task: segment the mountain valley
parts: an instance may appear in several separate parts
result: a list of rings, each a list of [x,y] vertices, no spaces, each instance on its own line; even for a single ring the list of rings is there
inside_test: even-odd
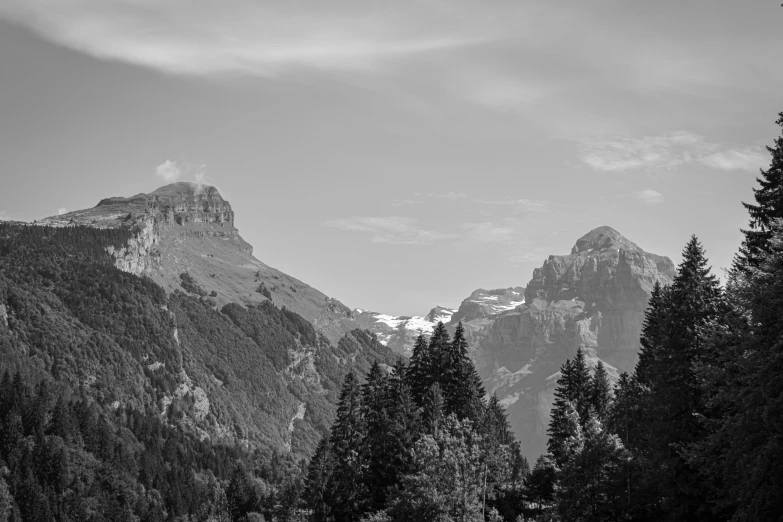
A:
[[[149,193],[126,198],[105,198],[94,208],[46,218],[40,224],[56,227],[80,225],[110,230],[126,229],[134,232],[125,245],[108,248],[117,268],[130,273],[147,276],[169,292],[185,290],[209,301],[217,309],[224,306],[256,307],[267,302],[300,315],[331,344],[338,345],[343,337],[354,330],[368,330],[382,346],[408,358],[419,333],[427,337],[439,321],[451,332],[463,322],[473,359],[489,393],[497,394],[528,457],[532,458],[544,450],[554,387],[560,365],[582,346],[591,367],[603,360],[612,383],[622,371],[631,372],[637,359],[639,334],[650,293],[655,282],[670,283],[675,274],[674,264],[666,257],[651,255],[610,227],[599,227],[577,240],[569,255],[551,256],[535,272],[526,286],[475,291],[455,309],[437,306],[424,316],[393,316],[357,308],[353,310],[302,282],[257,260],[234,226],[234,211],[213,187],[178,182]],[[316,346],[304,347],[288,347],[288,356],[314,384],[319,378],[313,361]],[[300,401],[288,407],[291,417],[312,415],[313,406]],[[185,391],[190,390],[186,374],[178,380]],[[390,353],[385,360],[390,363],[395,356]]]

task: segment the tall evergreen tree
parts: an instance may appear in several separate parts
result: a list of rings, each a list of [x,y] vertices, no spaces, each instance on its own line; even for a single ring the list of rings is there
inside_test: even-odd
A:
[[[717,318],[722,293],[717,280],[710,272],[704,252],[697,238],[693,236],[683,251],[683,259],[678,268],[678,273],[670,290],[658,293],[650,308],[644,327],[642,340],[643,348],[635,377],[645,388],[643,404],[648,420],[645,432],[645,449],[649,457],[649,481],[660,486],[659,504],[669,517],[698,520],[710,516],[703,481],[698,471],[688,464],[683,454],[688,445],[694,443],[704,436],[704,430],[697,417],[703,414],[703,403],[693,365],[708,356],[707,349],[701,335],[703,328]]]
[[[593,376],[590,383],[590,405],[595,413],[598,420],[603,423],[607,421],[610,405],[612,400],[611,391],[611,387],[608,380],[608,375],[604,366],[603,362],[599,360],[595,367]]]
[[[422,423],[426,433],[433,434],[439,427],[444,417],[444,403],[440,387],[436,382],[429,389],[425,395],[422,416]]]
[[[423,404],[424,397],[433,381],[432,373],[433,359],[430,349],[429,344],[423,334],[420,334],[415,341],[409,365],[404,374],[404,378],[409,386],[415,402],[420,406]]]
[[[443,391],[443,385],[445,381],[447,365],[449,361],[450,343],[450,336],[443,322],[441,321],[434,327],[429,342],[429,351],[431,358],[430,375],[434,382],[438,382],[441,386],[441,391]]]
[[[330,507],[334,517],[340,520],[351,521],[358,520],[363,512],[367,496],[362,478],[366,467],[366,460],[362,452],[362,444],[366,434],[366,426],[362,413],[362,394],[356,375],[351,371],[346,376],[339,400],[335,422],[332,428],[331,442],[336,462],[332,483],[329,488],[332,494]]]
[[[745,238],[733,268],[741,270],[749,266],[758,266],[760,254],[769,251],[769,244],[772,234],[773,220],[783,218],[783,134],[774,140],[774,147],[766,147],[772,157],[770,167],[766,170],[761,170],[761,177],[756,179],[761,188],[754,188],[754,198],[757,204],[743,203],[750,215],[749,230],[743,230]],[[778,116],[776,124],[783,129],[783,111]]]
[[[623,498],[626,492],[623,470],[630,457],[615,434],[609,433],[595,417],[590,417],[583,431],[577,430],[569,446],[569,457],[557,475],[557,487],[554,495],[558,503],[557,509],[563,520],[578,520],[587,522],[613,520],[627,520]]]
[[[707,341],[713,356],[697,364],[697,375],[701,378],[700,389],[704,394],[706,405],[702,419],[707,435],[689,447],[689,462],[708,476],[710,485],[715,488],[713,499],[723,515],[734,520],[777,520],[783,512],[783,469],[779,464],[783,459],[783,443],[780,436],[783,430],[783,332],[783,220],[779,219],[769,223],[770,234],[763,248],[759,248],[753,262],[740,277],[734,277],[728,286],[728,301],[733,308],[710,326]],[[759,236],[749,236],[748,241],[756,240]]]

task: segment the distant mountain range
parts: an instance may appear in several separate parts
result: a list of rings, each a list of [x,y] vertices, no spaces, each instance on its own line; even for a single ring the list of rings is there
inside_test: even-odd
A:
[[[255,307],[267,301],[300,315],[334,346],[345,345],[345,334],[362,330],[374,333],[374,341],[398,354],[409,356],[416,336],[428,333],[441,320],[452,331],[460,321],[466,326],[472,356],[489,392],[498,394],[526,454],[533,458],[545,450],[547,422],[560,365],[582,345],[592,366],[602,359],[612,378],[633,369],[639,349],[638,338],[651,288],[655,282],[669,283],[676,272],[670,259],[647,252],[610,227],[600,227],[579,238],[568,255],[549,256],[525,286],[475,291],[455,309],[436,305],[424,316],[393,316],[359,308],[352,310],[337,300],[254,258],[251,246],[242,239],[234,225],[234,211],[214,187],[175,182],[148,194],[103,199],[96,207],[47,218],[38,223],[58,227],[82,225],[104,229],[127,229],[133,233],[125,245],[108,247],[118,269],[149,278],[169,292],[181,290],[210,301],[217,310],[229,304]],[[289,360],[296,360],[302,380],[320,381],[318,346],[297,344],[287,347]],[[307,425],[315,406],[306,400],[318,394],[316,386],[292,402],[295,410],[282,416],[280,433],[297,430],[297,418]],[[358,360],[354,357],[337,362],[347,369]],[[359,353],[359,367],[366,366],[367,353]],[[390,351],[382,356],[389,364],[396,356]],[[283,383],[291,380],[284,371],[278,372]],[[311,451],[313,436],[301,451]],[[308,428],[323,432],[323,426]],[[223,400],[232,401],[229,393]]]

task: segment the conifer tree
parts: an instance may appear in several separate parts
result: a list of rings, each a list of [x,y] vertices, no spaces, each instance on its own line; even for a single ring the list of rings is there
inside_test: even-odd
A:
[[[783,221],[777,220],[770,223],[770,234],[764,247],[758,249],[753,266],[749,266],[742,277],[735,277],[728,287],[728,301],[732,308],[709,327],[706,341],[713,356],[697,364],[697,374],[706,400],[702,424],[708,434],[691,445],[688,452],[689,462],[700,469],[709,479],[709,485],[714,488],[713,500],[723,517],[744,521],[777,519],[783,510],[783,471],[777,463],[783,461],[783,444],[779,441],[783,429],[783,360],[783,300]],[[750,236],[749,241],[759,236]]]
[[[611,388],[608,380],[608,376],[602,361],[600,359],[596,365],[590,385],[590,404],[598,420],[602,422],[606,422],[612,398],[611,395]]]
[[[358,520],[363,511],[366,498],[365,485],[362,480],[366,464],[362,449],[362,443],[366,435],[366,427],[362,413],[361,390],[356,375],[351,371],[346,376],[337,407],[336,419],[332,428],[331,442],[336,462],[332,483],[329,488],[332,494],[330,505],[334,517],[340,520],[351,521]]]
[[[541,455],[537,460],[532,470],[524,479],[524,488],[526,500],[530,506],[529,513],[536,521],[546,511],[550,508],[554,500],[556,469],[548,455]]]
[[[581,424],[583,427],[588,420],[590,407],[591,381],[589,370],[581,345],[577,350],[573,363],[572,371],[568,385],[568,392],[579,416]]]
[[[659,502],[667,516],[684,519],[697,518],[709,509],[705,498],[706,494],[698,471],[688,464],[683,454],[686,447],[704,436],[703,425],[698,421],[704,406],[693,369],[695,364],[707,356],[707,348],[701,336],[702,329],[718,316],[721,291],[716,278],[710,272],[704,252],[697,238],[693,236],[683,251],[683,259],[678,268],[678,273],[670,290],[658,293],[648,312],[642,339],[643,349],[635,376],[644,387],[643,405],[648,421],[645,431],[644,451],[650,456],[648,467],[648,482],[660,485]]]
[[[450,343],[450,336],[443,322],[440,320],[433,330],[429,343],[429,352],[431,357],[430,376],[433,382],[438,382],[441,386],[441,391],[444,392],[443,387],[446,380],[445,372],[449,361]]]
[[[404,374],[404,378],[410,388],[415,402],[420,406],[423,404],[423,400],[426,393],[433,381],[431,371],[433,363],[429,345],[423,334],[420,334],[417,338],[414,345],[409,365]]]
[[[583,430],[575,430],[575,435],[568,448],[569,456],[562,468],[557,474],[557,488],[554,495],[558,503],[557,509],[563,520],[601,521],[626,519],[623,498],[626,492],[623,470],[629,459],[629,455],[618,438],[607,431],[598,419],[590,417]]]
[[[444,407],[444,403],[440,387],[436,382],[430,387],[425,396],[422,415],[422,422],[426,433],[433,434],[439,427],[444,415],[443,411]]]
[[[442,388],[445,406],[444,414],[455,413],[460,419],[469,418],[475,422],[479,422],[484,412],[482,402],[485,392],[480,378],[468,354],[468,346],[463,325],[460,321],[455,330],[454,336],[450,344],[446,348],[442,371]]]
[[[772,157],[770,167],[766,170],[761,170],[761,177],[756,179],[761,188],[754,188],[754,197],[756,204],[743,203],[750,215],[749,230],[743,230],[745,238],[734,264],[735,269],[743,270],[749,266],[759,266],[759,256],[764,252],[769,252],[769,244],[772,234],[773,220],[783,218],[783,134],[774,140],[774,147],[766,147]],[[776,124],[783,129],[783,111],[778,116]]]
[[[392,458],[395,448],[395,435],[391,417],[393,413],[394,405],[391,401],[397,398],[390,396],[389,378],[384,374],[376,360],[373,364],[362,388],[362,412],[366,428],[366,435],[362,443],[362,457],[367,463],[366,473],[367,501],[371,511],[382,509],[385,503],[387,490],[395,481],[395,474],[392,469]]]

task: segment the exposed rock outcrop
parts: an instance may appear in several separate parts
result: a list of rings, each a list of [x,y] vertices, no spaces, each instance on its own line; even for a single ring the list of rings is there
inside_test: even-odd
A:
[[[606,364],[610,377],[616,379],[621,371],[631,371],[638,357],[639,337],[650,292],[655,282],[670,283],[675,275],[675,267],[668,258],[648,253],[609,227],[601,227],[590,232],[576,242],[570,255],[549,257],[534,273],[525,290],[525,303],[471,329],[475,363],[490,392],[495,392],[507,408],[510,420],[528,455],[532,457],[545,450],[547,425],[560,365],[582,346],[592,367],[600,360]]]
[[[181,181],[162,187],[151,193],[127,197],[112,197],[101,200],[96,207],[43,219],[40,224],[55,226],[85,225],[101,228],[126,228],[132,231],[132,236],[122,248],[109,247],[118,268],[138,275],[145,274],[168,290],[183,290],[180,274],[187,273],[193,281],[191,288],[199,288],[218,305],[229,303],[251,304],[269,300],[296,312],[311,322],[333,342],[358,325],[349,308],[306,284],[253,258],[253,249],[240,235],[234,224],[234,210],[214,187]]]

